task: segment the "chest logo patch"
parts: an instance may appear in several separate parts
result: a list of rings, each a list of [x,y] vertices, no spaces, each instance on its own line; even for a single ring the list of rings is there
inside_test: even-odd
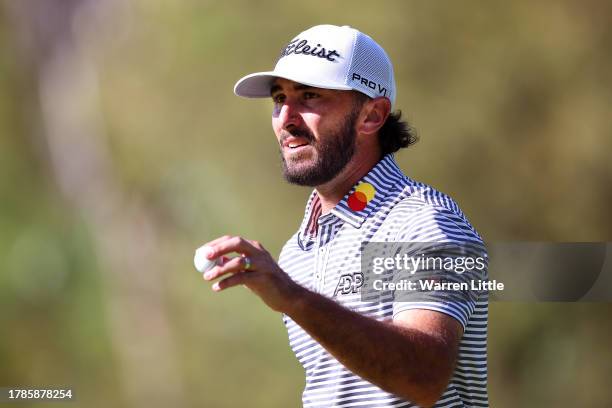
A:
[[[333,294],[334,298],[338,294],[342,294],[344,295],[354,293],[358,293],[360,288],[364,285],[364,278],[363,274],[359,272],[360,273],[345,274],[341,275],[339,279]]]
[[[362,211],[367,205],[376,195],[376,191],[373,185],[367,182],[363,182],[358,185],[353,193],[348,196],[347,203],[350,209],[354,211]]]

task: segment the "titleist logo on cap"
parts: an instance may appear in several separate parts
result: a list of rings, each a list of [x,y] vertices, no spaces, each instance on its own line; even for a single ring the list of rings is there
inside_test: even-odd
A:
[[[335,50],[328,50],[320,45],[322,44],[316,44],[315,46],[304,39],[300,40],[299,38],[296,38],[287,45],[281,52],[279,56],[279,59],[292,54],[301,54],[323,58],[327,59],[329,61],[334,62],[336,61],[335,57],[340,57],[340,54]]]
[[[278,57],[273,71],[256,72],[243,77],[234,85],[234,94],[245,97],[270,98],[271,78],[285,78],[294,82],[325,89],[352,90],[360,92],[372,98],[385,97],[389,99],[393,108],[395,100],[396,88],[392,64],[384,49],[369,36],[349,26],[341,26],[322,24],[310,28],[294,36],[279,49]]]

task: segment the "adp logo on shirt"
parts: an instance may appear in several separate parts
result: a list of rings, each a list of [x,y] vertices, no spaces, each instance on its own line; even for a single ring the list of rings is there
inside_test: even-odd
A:
[[[376,191],[373,185],[367,182],[363,182],[358,185],[353,193],[349,195],[347,202],[349,208],[355,211],[361,211],[367,206],[368,202],[372,200],[375,197]]]
[[[353,293],[358,293],[360,288],[364,285],[364,277],[363,273],[349,273],[341,275],[338,281],[333,295],[334,297],[338,294],[342,294],[345,295]]]

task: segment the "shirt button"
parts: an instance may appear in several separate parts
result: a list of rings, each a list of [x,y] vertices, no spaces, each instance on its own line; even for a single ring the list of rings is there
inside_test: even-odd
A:
[[[315,278],[318,279],[320,278],[320,274],[318,272],[316,275],[315,273]]]

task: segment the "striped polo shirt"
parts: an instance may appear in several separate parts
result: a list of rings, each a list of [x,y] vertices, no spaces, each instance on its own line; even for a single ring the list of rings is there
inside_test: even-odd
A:
[[[387,320],[402,311],[410,309],[427,309],[444,313],[458,320],[464,328],[454,373],[446,390],[435,407],[488,407],[487,382],[487,348],[488,293],[483,290],[475,293],[465,302],[454,302],[442,297],[411,302],[390,299],[374,302],[363,301],[358,290],[340,290],[349,276],[361,270],[360,248],[366,242],[430,242],[469,241],[482,243],[481,239],[454,201],[449,197],[422,183],[417,182],[404,175],[391,154],[386,156],[328,213],[323,215],[318,194],[314,190],[307,203],[304,218],[299,229],[284,246],[279,257],[279,265],[297,283],[313,291],[328,297],[354,311],[379,320]],[[342,365],[288,316],[283,313],[283,320],[287,328],[290,346],[304,369],[306,378],[302,399],[304,407],[412,407],[416,405],[385,391],[354,374]],[[375,195],[361,211],[352,210],[348,199],[362,182],[370,183],[375,188]]]

